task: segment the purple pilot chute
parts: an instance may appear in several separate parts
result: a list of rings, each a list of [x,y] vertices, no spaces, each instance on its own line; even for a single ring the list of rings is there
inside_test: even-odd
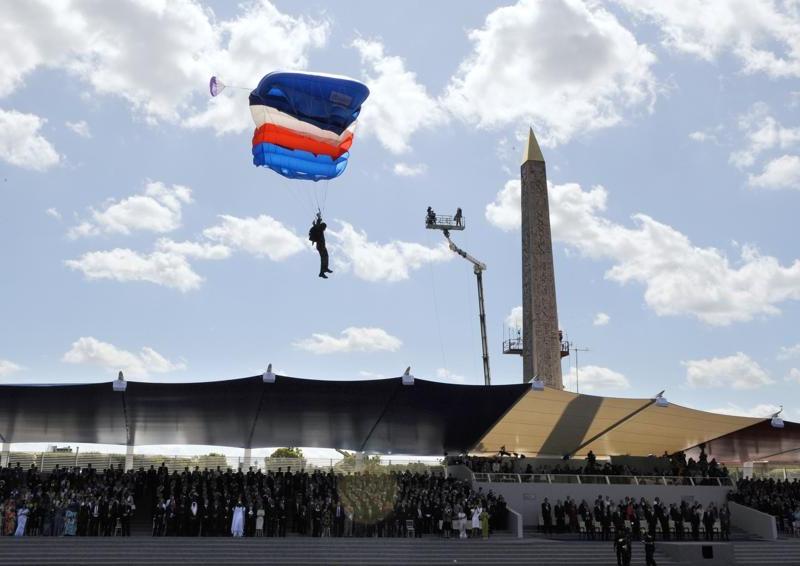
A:
[[[226,85],[219,80],[216,76],[212,76],[209,82],[209,89],[211,97],[215,97],[225,89]]]

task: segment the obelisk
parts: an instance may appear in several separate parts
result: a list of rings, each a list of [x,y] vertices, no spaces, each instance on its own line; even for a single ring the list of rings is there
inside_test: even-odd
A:
[[[521,166],[521,212],[523,293],[522,318],[523,352],[523,382],[530,382],[536,375],[548,386],[563,390],[559,333],[556,300],[554,269],[545,160],[531,127]]]

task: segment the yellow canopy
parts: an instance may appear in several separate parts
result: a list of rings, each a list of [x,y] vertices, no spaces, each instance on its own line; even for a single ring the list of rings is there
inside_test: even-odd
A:
[[[585,395],[548,388],[542,391],[530,390],[488,431],[474,449],[475,453],[497,453],[502,446],[508,451],[533,456],[562,456],[568,454],[581,457],[592,451],[599,457],[617,455],[643,456],[683,450],[752,425],[765,419],[729,416],[691,409],[672,404],[666,407],[658,407],[652,399],[631,399]]]

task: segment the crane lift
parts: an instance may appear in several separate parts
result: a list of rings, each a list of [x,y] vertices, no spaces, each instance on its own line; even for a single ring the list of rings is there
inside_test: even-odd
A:
[[[486,264],[478,260],[460,248],[450,239],[450,230],[461,231],[465,229],[465,221],[459,208],[454,216],[436,215],[429,206],[426,216],[426,229],[441,230],[448,243],[449,249],[471,263],[477,280],[480,328],[481,336],[484,379],[485,385],[490,385],[490,371],[485,312],[482,274],[487,268]]]

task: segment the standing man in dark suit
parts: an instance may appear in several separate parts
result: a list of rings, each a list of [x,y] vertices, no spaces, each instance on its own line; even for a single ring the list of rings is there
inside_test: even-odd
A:
[[[541,505],[541,511],[543,523],[543,529],[545,534],[550,534],[552,531],[552,512],[551,505],[546,497]]]

